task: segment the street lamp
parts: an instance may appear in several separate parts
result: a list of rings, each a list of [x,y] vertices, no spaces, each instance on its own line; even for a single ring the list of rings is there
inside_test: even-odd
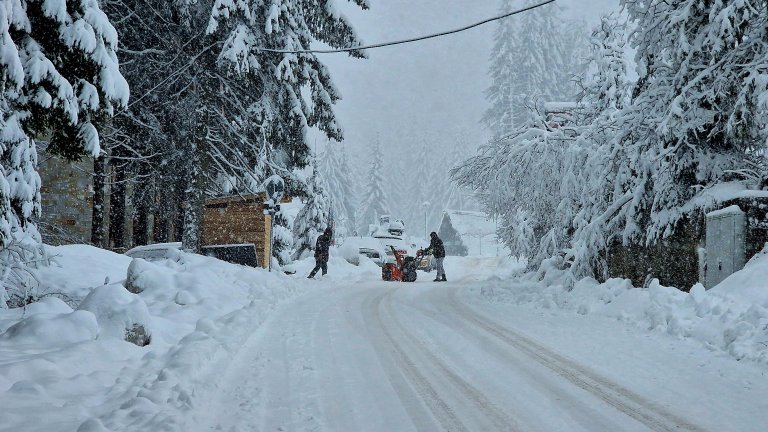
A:
[[[270,216],[270,228],[269,251],[266,257],[268,261],[268,268],[271,273],[272,267],[273,230],[274,224],[274,216],[280,209],[279,203],[283,196],[284,190],[284,181],[279,175],[272,175],[264,181],[263,185],[266,195],[267,200],[264,203],[263,213]]]
[[[430,202],[426,200],[423,204],[424,208],[424,235],[425,239],[428,239],[427,230],[427,211],[430,204]]]

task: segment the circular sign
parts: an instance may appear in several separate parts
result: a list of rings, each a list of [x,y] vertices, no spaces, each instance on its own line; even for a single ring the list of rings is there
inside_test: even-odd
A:
[[[264,188],[268,198],[274,202],[274,203],[278,203],[282,197],[284,192],[284,181],[279,175],[273,175],[265,180],[264,184]]]

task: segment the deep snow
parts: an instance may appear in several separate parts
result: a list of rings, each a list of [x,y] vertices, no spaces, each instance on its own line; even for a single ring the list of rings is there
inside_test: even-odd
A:
[[[243,427],[233,405],[241,396],[225,383],[243,379],[243,371],[254,367],[253,353],[274,353],[287,341],[279,339],[281,320],[292,318],[297,331],[308,323],[340,339],[356,323],[310,321],[312,308],[324,301],[340,314],[364,315],[364,306],[400,284],[380,282],[379,267],[364,258],[359,268],[332,256],[329,275],[312,282],[304,278],[314,264],[311,259],[296,263],[297,274],[291,276],[232,265],[199,255],[181,254],[174,260],[150,263],[137,260],[145,291],[134,295],[122,289],[130,258],[86,246],[49,248],[61,266],[42,270],[42,282],[52,292],[65,293],[69,304],[52,295],[24,309],[0,309],[0,431],[202,430],[200,425],[221,426],[221,414],[231,413],[230,427]],[[590,280],[579,281],[569,292],[557,273],[522,274],[522,265],[505,258],[447,258],[449,285],[461,302],[481,314],[523,332],[532,339],[626,387],[650,396],[660,405],[678,407],[687,417],[724,430],[760,430],[767,423],[768,317],[768,254],[759,254],[744,269],[708,292],[698,285],[688,293],[654,283],[647,289],[632,288],[625,280],[611,280],[603,284]],[[347,368],[333,372],[348,400],[361,399],[358,408],[401,409],[361,372],[348,369],[365,361],[366,351],[326,353],[316,339],[305,355]],[[428,362],[434,358],[458,368],[451,356],[456,336],[393,307],[390,318],[418,336],[435,342],[415,358]],[[428,275],[420,274],[421,280],[408,289],[393,290],[390,302],[440,311],[436,288]],[[129,322],[145,323],[152,337],[150,345],[141,347],[122,341],[121,329]],[[294,401],[309,396],[321,401],[338,396],[297,388],[280,390]],[[498,372],[499,365],[466,340],[472,363],[495,365],[487,370]],[[320,417],[308,422],[292,424],[338,430]],[[487,375],[462,379],[485,390]],[[644,361],[679,367],[651,370]],[[309,416],[318,416],[324,411],[305,406]],[[264,387],[279,388],[281,382],[276,378]],[[298,370],[299,375],[319,377],[310,371]],[[615,424],[621,420],[608,416],[605,424]],[[327,310],[321,315],[330,320],[334,315]],[[359,333],[349,341],[367,339]],[[567,407],[571,414],[578,412],[576,405]],[[268,418],[280,420],[279,410]],[[492,418],[505,418],[502,409]],[[332,381],[319,388],[332,389]],[[693,404],[680,404],[687,396]],[[608,350],[616,355],[598,355]]]

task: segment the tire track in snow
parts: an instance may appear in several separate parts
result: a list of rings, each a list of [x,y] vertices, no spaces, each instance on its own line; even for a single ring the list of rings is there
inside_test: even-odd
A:
[[[684,430],[695,432],[701,432],[703,429],[657,406],[635,393],[592,372],[572,361],[548,349],[529,338],[511,330],[477,313],[457,299],[458,288],[454,288],[446,294],[444,303],[464,319],[513,348],[523,353],[573,384],[589,392],[615,408],[655,431],[668,432]]]
[[[371,304],[371,315],[376,318],[378,327],[387,341],[393,356],[416,391],[445,430],[452,431],[485,430],[489,427],[501,431],[515,431],[519,429],[515,421],[499,409],[481,392],[461,377],[427,348],[421,341],[400,324],[394,314],[392,299],[397,289],[392,289],[376,297]],[[435,379],[458,391],[450,394],[459,397],[475,407],[474,413],[478,413],[474,422],[485,423],[481,429],[474,427],[468,428],[462,421],[451,406],[440,394],[434,383]],[[438,373],[432,373],[432,380],[419,370],[418,364],[436,369]],[[420,357],[419,362],[414,362],[412,353]],[[387,319],[382,318],[382,309],[386,309]]]
[[[402,373],[412,389],[416,392],[420,399],[427,407],[434,417],[446,431],[469,431],[439,394],[430,384],[426,377],[419,370],[415,363],[406,353],[387,329],[381,317],[381,301],[394,290],[389,290],[376,296],[369,306],[369,316],[375,318],[376,324],[370,328],[380,334],[383,340],[387,343],[386,348],[392,358],[398,365],[398,371]],[[415,418],[419,430],[426,430],[423,419]],[[408,401],[403,401],[409,406]]]
[[[497,338],[486,331],[474,325],[467,325],[460,316],[446,313],[443,308],[439,311],[428,309],[420,304],[410,304],[409,306],[424,316],[428,317],[437,324],[446,327],[476,343],[479,349],[506,365],[515,364],[515,373],[531,382],[538,392],[551,400],[556,401],[568,412],[572,421],[580,425],[581,430],[599,430],[603,431],[622,430],[627,430],[627,425],[618,423],[583,399],[583,394],[576,394],[566,390],[563,385],[570,386],[569,381],[564,383],[559,376],[553,376],[548,368],[543,367],[537,362],[530,362],[528,355],[505,343],[501,342]],[[534,422],[525,426],[527,430],[547,430],[553,427]],[[429,296],[435,305],[440,306],[441,302],[434,302],[436,293],[445,296],[444,292],[430,291]]]

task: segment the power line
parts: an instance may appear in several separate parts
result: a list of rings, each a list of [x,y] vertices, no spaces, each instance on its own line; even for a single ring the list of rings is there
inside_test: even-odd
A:
[[[370,45],[355,47],[336,49],[315,49],[287,50],[264,48],[254,48],[258,51],[287,54],[318,53],[338,53],[356,51],[410,43],[444,36],[461,32],[495,21],[532,10],[554,2],[557,0],[548,0],[537,4],[490,18],[481,21],[461,28],[423,36],[403,40],[380,43]]]

